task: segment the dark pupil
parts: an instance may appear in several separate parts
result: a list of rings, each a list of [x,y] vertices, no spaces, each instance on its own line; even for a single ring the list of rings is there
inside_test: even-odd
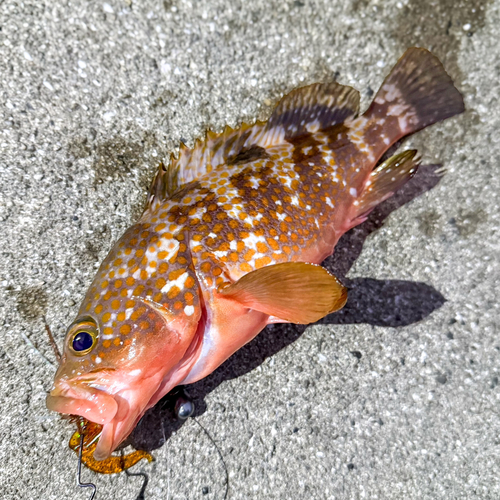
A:
[[[93,337],[87,332],[83,331],[78,333],[75,337],[73,341],[73,349],[78,352],[86,350],[91,348],[93,344]]]

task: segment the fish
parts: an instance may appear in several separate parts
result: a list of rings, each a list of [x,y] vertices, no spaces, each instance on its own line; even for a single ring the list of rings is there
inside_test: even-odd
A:
[[[293,90],[281,99],[267,121],[226,128],[220,133],[210,131],[190,148],[182,144],[178,157],[172,156],[168,165],[160,164],[151,186],[143,214],[114,245],[100,267],[65,338],[62,359],[46,402],[48,408],[59,413],[79,416],[101,427],[92,457],[97,461],[106,460],[131,432],[146,411],[177,385],[191,384],[207,376],[270,323],[312,323],[345,306],[348,289],[320,263],[331,254],[342,235],[365,220],[372,209],[391,196],[414,175],[420,163],[415,150],[403,151],[383,160],[384,154],[404,137],[464,111],[463,99],[439,60],[425,48],[409,48],[393,67],[366,111],[359,115],[360,95],[355,89],[335,82],[317,83]]]

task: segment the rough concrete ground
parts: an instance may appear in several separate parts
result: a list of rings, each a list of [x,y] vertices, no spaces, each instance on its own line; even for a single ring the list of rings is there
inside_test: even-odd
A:
[[[197,418],[218,443],[230,474],[229,498],[400,499],[500,499],[499,270],[499,155],[500,1],[435,0],[199,1],[0,1],[0,287],[0,477],[2,498],[87,499],[89,494],[73,485],[77,457],[66,447],[73,427],[45,409],[45,397],[55,369],[28,344],[29,340],[52,364],[56,362],[44,335],[43,314],[60,342],[98,265],[114,241],[139,214],[156,165],[183,140],[190,143],[208,129],[267,117],[279,96],[298,85],[334,79],[359,89],[365,106],[393,64],[409,45],[429,47],[440,57],[464,95],[468,112],[417,134],[408,144],[418,146],[425,164],[443,164],[448,173],[438,182],[433,166],[423,170],[406,192],[342,241],[338,254],[326,264],[350,280],[352,296],[345,311],[307,328],[274,325],[209,378],[190,389],[197,403]],[[154,448],[155,464],[135,467],[150,474],[145,499],[223,498],[225,476],[217,451],[199,426],[191,419],[181,426],[171,422],[168,408],[154,410],[131,439]],[[137,498],[142,478],[124,476],[97,476],[86,470],[83,476],[97,483],[98,499]]]

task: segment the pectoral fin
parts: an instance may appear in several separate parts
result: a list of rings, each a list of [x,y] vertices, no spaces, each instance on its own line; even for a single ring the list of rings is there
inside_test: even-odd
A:
[[[324,268],[318,265],[300,262],[288,262],[265,267],[251,272],[244,276],[236,282],[220,290],[221,295],[236,301],[247,307],[293,323],[308,324],[316,321],[330,313],[340,309],[345,305],[347,298],[347,289],[332,275]]]

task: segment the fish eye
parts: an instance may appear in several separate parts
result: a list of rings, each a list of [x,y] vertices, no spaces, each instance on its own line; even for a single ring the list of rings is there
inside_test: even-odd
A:
[[[94,339],[90,332],[82,331],[77,333],[73,339],[72,346],[73,350],[78,352],[85,351],[91,348],[94,342]]]
[[[78,356],[82,356],[90,352],[94,348],[97,343],[98,336],[97,325],[92,319],[88,318],[79,321],[70,328],[68,333],[69,339],[69,343],[68,345],[73,354]]]

